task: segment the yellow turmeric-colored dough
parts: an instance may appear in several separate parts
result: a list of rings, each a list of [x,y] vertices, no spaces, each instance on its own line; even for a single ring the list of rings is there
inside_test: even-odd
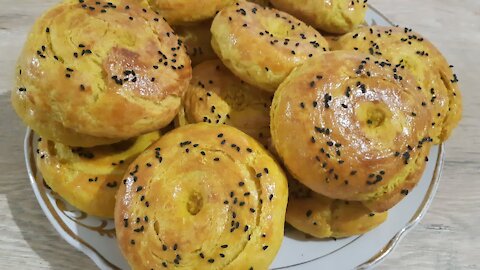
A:
[[[275,257],[282,242],[284,231],[285,211],[288,198],[288,186],[286,178],[281,168],[264,148],[252,138],[235,128],[225,125],[201,123],[180,127],[165,135],[135,160],[126,173],[126,183],[120,185],[115,210],[115,227],[119,246],[132,269],[161,269],[165,268],[186,269],[267,269]]]
[[[23,121],[45,139],[73,146],[87,147],[120,141],[162,128],[172,121],[180,108],[181,100],[191,78],[191,69],[190,60],[178,39],[168,24],[142,1],[66,0],[51,8],[37,20],[28,36],[16,67],[16,85],[12,92],[12,105]]]
[[[204,61],[213,59],[217,59],[217,57],[211,46],[211,36],[210,29],[212,21],[208,20],[209,21],[201,22],[196,24],[190,25],[183,25],[175,26],[174,29],[176,33],[183,42],[185,46],[187,53],[191,59],[193,67]]]
[[[51,189],[57,193],[73,206],[90,215],[107,218],[112,218],[115,204],[115,196],[118,188],[122,183],[125,172],[130,163],[151,144],[160,138],[160,133],[155,131],[129,140],[110,145],[99,146],[90,148],[71,147],[51,141],[40,139],[36,156],[36,163],[45,181]]]
[[[227,6],[234,4],[236,0],[148,0],[150,6],[167,20],[170,24],[174,25],[189,24],[208,19],[214,17],[218,11]]]
[[[334,238],[347,237],[365,233],[375,228],[384,222],[388,216],[388,212],[379,213],[375,213],[359,202],[330,199],[312,191],[297,181],[293,179],[289,181],[289,200],[286,215],[286,221],[295,228],[300,231],[318,238],[323,238],[336,237]]]
[[[405,69],[396,69],[380,58],[352,52],[337,51],[325,53],[293,71],[275,93],[271,111],[271,127],[272,143],[286,166],[295,178],[314,191],[330,198],[361,202],[374,212],[383,212],[395,205],[416,185],[424,170],[432,139],[429,137],[433,116],[431,110],[423,105],[428,101],[417,88],[415,78]]]
[[[376,26],[359,28],[352,32],[344,35],[336,41],[332,42],[332,46],[334,50],[353,50],[381,57],[389,61],[389,63],[398,69],[405,69],[411,72],[415,76],[419,92],[423,94],[427,100],[426,105],[433,111],[434,117],[430,124],[432,127],[431,136],[436,144],[440,143],[447,140],[451,134],[453,130],[458,124],[462,116],[462,98],[459,88],[457,76],[452,72],[452,68],[437,48],[422,36],[408,28]]]
[[[302,1],[294,0],[271,0],[272,5],[282,11],[287,12],[322,31],[330,33],[343,34],[352,30],[364,21],[367,7],[366,0],[306,0]]]
[[[183,115],[179,115],[180,123],[184,124],[205,122],[217,124],[225,124],[233,126],[241,130],[256,139],[264,145],[267,145],[270,135],[270,117],[269,115],[272,95],[242,81],[236,77],[224,66],[220,60],[211,60],[200,64],[194,68],[192,80],[184,98]]]
[[[270,92],[274,92],[280,84],[294,68],[301,65],[311,58],[328,50],[328,44],[319,32],[289,14],[273,9],[263,7],[254,3],[239,1],[237,5],[227,7],[218,13],[214,19],[211,29],[212,35],[212,47],[224,64],[237,76],[248,83]]]

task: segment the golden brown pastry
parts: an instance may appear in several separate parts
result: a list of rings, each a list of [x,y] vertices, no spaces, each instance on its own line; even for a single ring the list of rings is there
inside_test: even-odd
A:
[[[108,143],[137,136],[144,133],[159,129],[172,121],[179,109],[182,97],[191,77],[191,65],[184,48],[165,21],[149,9],[133,1],[126,3],[119,1],[95,1],[91,0],[79,1],[70,0],[64,1],[47,11],[35,24],[29,35],[17,65],[16,87],[12,92],[12,105],[23,121],[44,138],[73,146],[90,146]]]
[[[233,127],[200,123],[185,126],[168,133],[135,160],[128,171],[126,183],[120,186],[115,211],[115,223],[118,243],[132,269],[163,269],[163,267],[181,269],[267,269],[277,253],[283,239],[285,211],[288,197],[287,180],[282,170],[264,148],[253,139]]]
[[[187,24],[204,20],[214,17],[217,12],[223,8],[236,2],[233,0],[148,0],[150,6],[167,20],[171,25]]]
[[[211,27],[212,37],[212,47],[222,61],[236,76],[253,85],[270,92],[274,92],[278,86],[295,67],[300,65],[309,59],[327,50],[328,46],[324,38],[314,29],[288,14],[274,9],[265,8],[253,3],[243,1],[239,1],[238,5],[227,7],[217,14]]]
[[[284,163],[294,177],[314,191],[331,198],[362,202],[374,212],[381,212],[390,208],[403,198],[416,184],[420,178],[424,169],[432,140],[429,136],[433,116],[431,110],[425,106],[427,100],[416,88],[416,83],[412,74],[405,70],[396,68],[379,58],[350,52],[339,51],[325,53],[293,71],[275,93],[271,111],[271,132],[273,144]]]
[[[272,95],[248,84],[242,81],[236,77],[224,66],[220,60],[209,60],[195,67],[193,71],[193,77],[184,99],[184,114],[179,116],[181,124],[206,122],[220,124],[227,124],[236,127],[266,145],[270,136],[270,117],[269,115]]]
[[[174,27],[175,32],[184,43],[187,53],[190,57],[192,62],[192,66],[195,66],[200,63],[207,60],[216,59],[217,57],[213,50],[211,46],[211,35],[210,28],[212,20],[207,21],[192,25],[186,25],[178,26]]]
[[[331,33],[343,34],[352,30],[364,21],[367,7],[366,0],[307,0],[303,1],[293,0],[270,0],[274,7],[289,13],[293,15],[320,30]]]
[[[43,139],[39,139],[36,161],[38,167],[45,181],[53,191],[57,193],[73,206],[88,214],[100,217],[109,218],[113,217],[116,193],[129,164],[142,152],[154,142],[160,138],[160,132],[152,132],[136,138],[114,144],[87,148],[71,147]]]
[[[286,215],[286,221],[296,229],[317,238],[321,238],[336,237],[334,238],[347,237],[365,233],[375,228],[384,222],[388,216],[388,212],[379,213],[375,213],[359,202],[348,201],[331,199],[314,192],[295,180],[289,180],[289,200]]]
[[[356,30],[343,36],[333,45],[335,50],[353,50],[381,57],[387,60],[398,69],[406,69],[412,72],[417,80],[418,88],[421,93],[428,99],[427,105],[434,113],[434,120],[430,123],[433,127],[431,136],[436,144],[440,143],[448,139],[452,131],[458,124],[462,115],[462,100],[460,92],[458,88],[458,80],[456,75],[452,71],[446,60],[436,47],[422,36],[408,28],[375,26],[371,27],[363,27]]]
[[[270,6],[271,6],[271,4],[269,0],[247,0],[247,1],[255,3],[265,7]]]

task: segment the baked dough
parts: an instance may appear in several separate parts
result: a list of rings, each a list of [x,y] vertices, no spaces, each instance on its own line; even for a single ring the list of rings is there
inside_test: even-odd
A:
[[[284,230],[285,213],[288,196],[287,180],[282,170],[264,148],[253,139],[242,132],[230,126],[201,123],[181,127],[165,135],[132,163],[126,175],[126,181],[119,189],[115,211],[115,223],[117,238],[120,248],[132,269],[160,269],[164,267],[180,269],[267,269],[273,260],[282,242]]]
[[[289,13],[320,30],[331,33],[342,34],[346,33],[352,30],[363,22],[365,18],[367,7],[366,0],[306,0],[302,1],[294,0],[270,0],[274,7]]]
[[[338,238],[347,237],[362,234],[372,230],[384,222],[388,216],[388,212],[379,213],[375,213],[359,202],[330,199],[314,192],[295,180],[289,180],[289,200],[286,215],[286,221],[295,228],[300,231],[317,238],[327,238],[331,237]]]
[[[211,36],[210,29],[212,21],[208,20],[209,21],[202,22],[195,24],[191,25],[187,25],[175,26],[174,29],[176,33],[183,42],[186,48],[187,53],[190,57],[192,62],[192,66],[195,66],[204,61],[213,59],[217,59],[217,57],[213,50],[211,46]]]
[[[271,111],[271,132],[273,144],[284,163],[294,177],[314,191],[330,198],[362,202],[374,212],[386,211],[398,202],[416,185],[424,170],[432,139],[429,137],[433,115],[430,109],[425,106],[427,99],[417,90],[414,77],[406,70],[398,69],[381,59],[352,52],[339,51],[325,53],[293,71],[275,93]]]
[[[316,30],[288,14],[271,8],[265,8],[254,3],[239,1],[237,5],[228,7],[219,12],[214,19],[211,29],[212,35],[212,47],[224,64],[237,76],[246,82],[270,92],[274,92],[278,86],[295,67],[301,65],[309,59],[327,50],[328,46],[326,40]]]
[[[179,109],[182,97],[191,78],[191,65],[184,48],[169,26],[162,18],[146,7],[134,2],[85,0],[81,1],[68,0],[64,1],[47,11],[35,24],[29,35],[17,65],[16,87],[12,90],[12,104],[19,116],[41,136],[47,139],[74,146],[88,146],[109,143],[134,137],[163,127],[173,120]],[[82,140],[82,135],[86,135],[86,139]]]
[[[236,127],[256,139],[264,145],[266,145],[270,137],[270,107],[273,96],[269,93],[263,91],[242,81],[236,77],[224,66],[220,60],[212,60],[203,63],[195,67],[193,71],[193,77],[184,99],[184,114],[179,114],[180,119],[183,115],[185,119],[178,121],[183,124],[206,122],[220,124],[227,124]]]
[[[375,26],[359,28],[354,31],[343,36],[331,46],[336,50],[353,50],[381,57],[387,60],[399,69],[405,68],[414,74],[420,91],[428,100],[427,105],[433,112],[435,119],[430,123],[432,126],[432,136],[435,145],[447,140],[451,134],[453,129],[457,126],[462,116],[462,101],[461,94],[458,87],[458,80],[456,75],[452,72],[452,68],[437,48],[422,36],[408,28],[392,27]]]
[[[148,0],[151,7],[165,18],[171,25],[189,24],[214,17],[217,12],[223,8],[234,3],[236,0]]]
[[[128,166],[135,158],[154,142],[160,138],[160,132],[152,132],[136,138],[110,145],[99,146],[91,148],[70,147],[59,143],[39,138],[36,160],[38,168],[48,186],[73,206],[88,214],[105,218],[112,218],[114,210],[116,193]]]

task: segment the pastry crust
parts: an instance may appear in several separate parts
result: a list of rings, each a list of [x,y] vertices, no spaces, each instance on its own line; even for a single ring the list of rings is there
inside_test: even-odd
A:
[[[431,129],[432,112],[425,104],[428,100],[417,90],[414,77],[406,70],[398,69],[381,59],[351,52],[338,51],[324,54],[294,70],[275,93],[271,111],[271,131],[273,144],[284,163],[294,177],[314,191],[330,198],[364,202],[372,211],[379,212],[387,210],[397,203],[418,181],[424,169],[432,140],[429,136]]]
[[[152,132],[136,138],[110,145],[99,146],[91,148],[85,148],[71,147],[43,139],[39,139],[36,161],[38,167],[47,185],[68,202],[80,210],[90,215],[106,218],[113,218],[116,193],[128,166],[138,155],[154,142],[160,138],[160,132]]]
[[[285,211],[288,198],[287,180],[281,168],[264,148],[249,136],[232,127],[201,123],[180,127],[165,135],[132,163],[126,175],[126,181],[119,189],[115,211],[115,223],[118,243],[132,269],[159,269],[165,266],[180,269],[260,269],[267,269],[277,253],[283,239]]]
[[[193,67],[207,60],[217,59],[217,57],[213,50],[211,46],[211,34],[210,29],[212,21],[209,20],[207,21],[192,25],[187,25],[175,26],[174,29],[176,33],[183,42],[186,48],[187,53],[191,59]]]
[[[441,53],[434,45],[419,34],[407,28],[393,27],[374,26],[358,28],[354,31],[343,36],[332,44],[333,50],[352,50],[382,57],[400,69],[404,68],[410,71],[415,77],[421,93],[428,99],[427,106],[433,111],[434,119],[431,123],[432,127],[432,132],[431,136],[436,144],[446,141],[451,134],[453,129],[457,126],[462,116],[462,98],[459,90],[457,77],[452,71],[451,67]]]
[[[89,0],[79,1],[70,0],[62,2],[45,13],[35,24],[27,39],[25,46],[18,61],[16,86],[12,93],[12,104],[19,116],[40,135],[44,138],[73,146],[88,146],[109,143],[137,136],[163,127],[173,120],[179,109],[182,97],[191,77],[191,65],[183,46],[165,21],[144,5],[119,1],[106,2]],[[61,131],[51,131],[58,126]],[[83,134],[88,139],[82,140]],[[76,138],[69,138],[73,134]]]
[[[179,118],[185,118],[178,121],[183,124],[206,122],[210,123],[231,125],[241,130],[256,139],[264,145],[266,145],[270,137],[270,107],[273,96],[269,93],[263,91],[242,81],[236,77],[224,66],[220,60],[212,60],[203,63],[195,67],[193,71],[193,77],[184,99],[184,114],[179,114]]]
[[[272,5],[282,11],[287,12],[320,30],[328,33],[343,34],[352,30],[363,22],[365,18],[367,6],[366,1],[362,0],[307,0],[303,1],[293,0],[271,0]]]
[[[213,18],[218,11],[225,7],[233,4],[236,0],[148,0],[151,7],[165,18],[170,24],[175,25],[187,24]]]
[[[227,7],[217,14],[211,27],[212,37],[212,47],[224,64],[237,76],[248,83],[270,92],[274,92],[278,86],[295,67],[301,65],[309,59],[327,50],[328,46],[327,42],[316,30],[288,14],[271,8],[265,8],[254,3],[239,1],[237,5]]]
[[[333,237],[337,238],[346,237],[362,234],[374,229],[385,221],[388,215],[388,212],[378,213],[374,213],[360,202],[337,200],[326,197],[314,192],[295,180],[289,180],[289,200],[286,215],[286,221],[296,229],[317,238],[326,238]]]

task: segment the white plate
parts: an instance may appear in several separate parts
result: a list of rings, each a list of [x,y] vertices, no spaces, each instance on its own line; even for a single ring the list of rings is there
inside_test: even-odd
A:
[[[286,233],[281,249],[270,269],[292,269],[296,270],[319,269],[361,269],[373,267],[383,260],[393,249],[407,232],[419,222],[426,212],[433,198],[439,183],[440,174],[443,163],[443,145],[432,147],[429,157],[429,161],[424,174],[417,186],[408,196],[390,211],[387,221],[375,229],[363,235],[337,240],[315,240],[295,231],[287,226]],[[27,169],[35,195],[43,211],[58,233],[70,244],[87,255],[102,269],[129,269],[128,265],[122,256],[116,243],[114,225],[112,220],[105,220],[89,216],[77,210],[70,206],[46,186],[36,167],[34,160],[34,149],[36,149],[36,137],[31,131],[27,130],[24,146]],[[370,7],[367,16],[368,25],[393,25],[388,20],[376,10]]]

